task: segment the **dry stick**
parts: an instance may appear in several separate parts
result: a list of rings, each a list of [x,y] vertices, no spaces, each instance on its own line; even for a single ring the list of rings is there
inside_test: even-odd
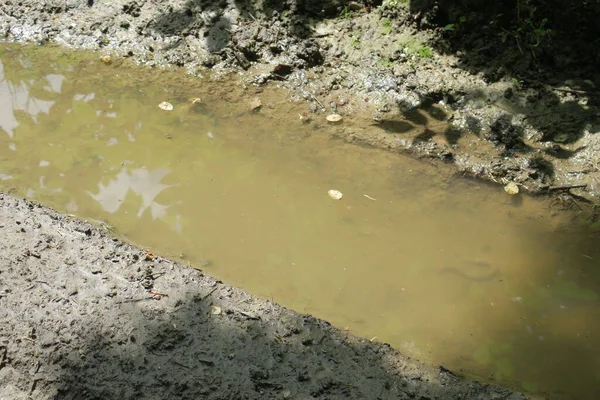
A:
[[[206,299],[208,297],[214,292],[218,289],[218,285],[216,286],[207,294],[201,298],[201,301]]]
[[[590,92],[581,90],[577,90],[568,88],[553,88],[552,90],[570,93],[582,94],[589,95],[600,95],[600,92]]]
[[[321,102],[313,95],[311,93],[311,97],[319,104],[322,109],[326,109],[325,108]]]
[[[577,185],[569,185],[549,186],[541,188],[544,189],[548,191],[567,190],[578,188],[586,188],[588,184],[579,184]]]

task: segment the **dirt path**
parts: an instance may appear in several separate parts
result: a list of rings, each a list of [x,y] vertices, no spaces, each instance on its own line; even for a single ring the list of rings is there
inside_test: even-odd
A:
[[[502,388],[466,381],[441,368],[432,368],[404,358],[388,346],[359,339],[310,316],[300,315],[210,278],[198,271],[147,253],[111,237],[101,229],[35,204],[6,195],[0,195],[0,399],[30,399],[361,399],[522,399],[526,397]]]
[[[125,0],[53,1],[24,0],[4,3],[0,15],[0,36],[8,40],[59,43],[73,48],[94,50],[113,59],[130,58],[143,65],[183,67],[188,73],[201,75],[210,70],[220,73],[243,73],[245,86],[275,84],[288,89],[292,100],[306,103],[307,111],[324,116],[332,112],[363,116],[367,125],[350,129],[340,136],[353,142],[442,160],[457,167],[460,172],[502,184],[515,181],[524,192],[547,193],[550,186],[579,185],[573,192],[597,203],[600,193],[600,168],[597,155],[600,150],[600,111],[596,86],[600,86],[600,76],[591,68],[558,52],[555,57],[562,57],[562,73],[533,68],[535,57],[520,52],[513,39],[495,33],[482,38],[476,31],[464,37],[464,48],[458,51],[443,29],[427,22],[436,7],[425,7],[427,12],[410,9],[420,1],[369,1],[310,0],[260,1],[225,0],[213,2],[194,0]],[[441,132],[428,126],[428,121],[450,123]],[[474,24],[492,24],[493,20],[482,19]],[[501,32],[497,27],[490,26],[488,32]]]

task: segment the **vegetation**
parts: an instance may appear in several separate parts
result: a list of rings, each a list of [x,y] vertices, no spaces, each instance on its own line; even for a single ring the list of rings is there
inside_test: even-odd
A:
[[[391,34],[393,30],[392,26],[392,22],[391,20],[386,18],[382,20],[383,33],[387,35]]]

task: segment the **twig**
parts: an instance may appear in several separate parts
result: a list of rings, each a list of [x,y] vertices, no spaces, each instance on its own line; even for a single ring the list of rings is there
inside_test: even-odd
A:
[[[553,88],[552,90],[563,92],[572,93],[589,95],[591,96],[596,95],[600,95],[600,92],[590,92],[582,90],[579,90],[567,88]]]
[[[365,197],[371,200],[376,201],[376,199],[372,197],[368,196],[370,195],[364,194],[364,198]]]
[[[568,185],[550,186],[542,187],[542,189],[549,191],[569,190],[571,189],[582,188],[586,188],[588,184],[579,184],[577,185]]]
[[[33,343],[37,342],[35,341],[37,340],[27,337],[23,337],[20,339],[24,340],[29,341]]]
[[[168,360],[168,361],[173,363],[177,365],[186,369],[190,369],[190,367],[171,358],[171,359]]]
[[[313,95],[311,93],[311,96],[315,102],[316,101],[319,104],[322,109],[326,109],[325,108],[321,102]]]
[[[215,286],[211,291],[200,299],[201,301],[204,300],[208,297],[214,292],[218,289],[218,286]]]
[[[120,304],[136,302],[144,301],[149,300],[154,300],[153,297],[146,297],[148,298],[130,299],[125,300],[117,302],[116,303],[116,304]]]

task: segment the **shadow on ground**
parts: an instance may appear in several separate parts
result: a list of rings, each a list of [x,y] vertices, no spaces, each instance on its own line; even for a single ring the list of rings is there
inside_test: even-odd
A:
[[[291,47],[301,47],[293,53],[301,60],[295,66],[309,67],[323,63],[323,58],[315,44],[311,42],[312,31],[307,24],[309,20],[315,21],[339,15],[344,2],[340,0],[317,1],[311,0],[295,0],[281,1],[269,0],[262,2],[239,0],[214,2],[206,0],[189,0],[179,8],[159,16],[150,27],[165,35],[186,36],[190,34],[197,36],[201,35],[205,38],[207,48],[212,54],[231,59],[241,67],[247,70],[250,62],[266,57],[258,54],[264,51],[275,57]],[[236,21],[257,21],[257,16],[273,25],[271,31],[264,33],[270,37],[266,40],[271,43],[265,50],[255,42],[261,40],[258,31],[253,33],[252,41],[235,39],[232,30]]]
[[[543,133],[540,137],[535,137],[536,141],[563,144],[574,143],[584,135],[586,125],[593,121],[598,122],[598,115],[594,109],[600,106],[600,30],[597,23],[597,16],[600,12],[600,3],[578,1],[540,0],[505,0],[493,2],[474,0],[439,1],[435,0],[410,0],[410,11],[419,29],[435,29],[437,38],[432,44],[440,53],[460,54],[460,67],[474,74],[483,76],[491,83],[512,78],[515,87],[498,94],[482,93],[481,97],[490,102],[501,101],[514,104],[514,108],[506,111],[525,113],[526,123]],[[497,121],[505,126],[507,121]]]
[[[171,399],[390,399],[451,399],[505,399],[511,392],[507,390],[460,381],[454,375],[443,369],[429,374],[402,360],[387,346],[356,339],[331,327],[326,323],[307,316],[300,316],[275,307],[261,310],[262,317],[249,310],[250,297],[241,298],[239,293],[217,283],[211,292],[179,297],[174,302],[162,297],[161,303],[169,302],[167,308],[154,299],[115,305],[119,310],[118,316],[112,320],[92,318],[79,321],[86,331],[79,348],[64,355],[58,395],[62,399]],[[520,399],[519,395],[514,394],[511,398]]]

